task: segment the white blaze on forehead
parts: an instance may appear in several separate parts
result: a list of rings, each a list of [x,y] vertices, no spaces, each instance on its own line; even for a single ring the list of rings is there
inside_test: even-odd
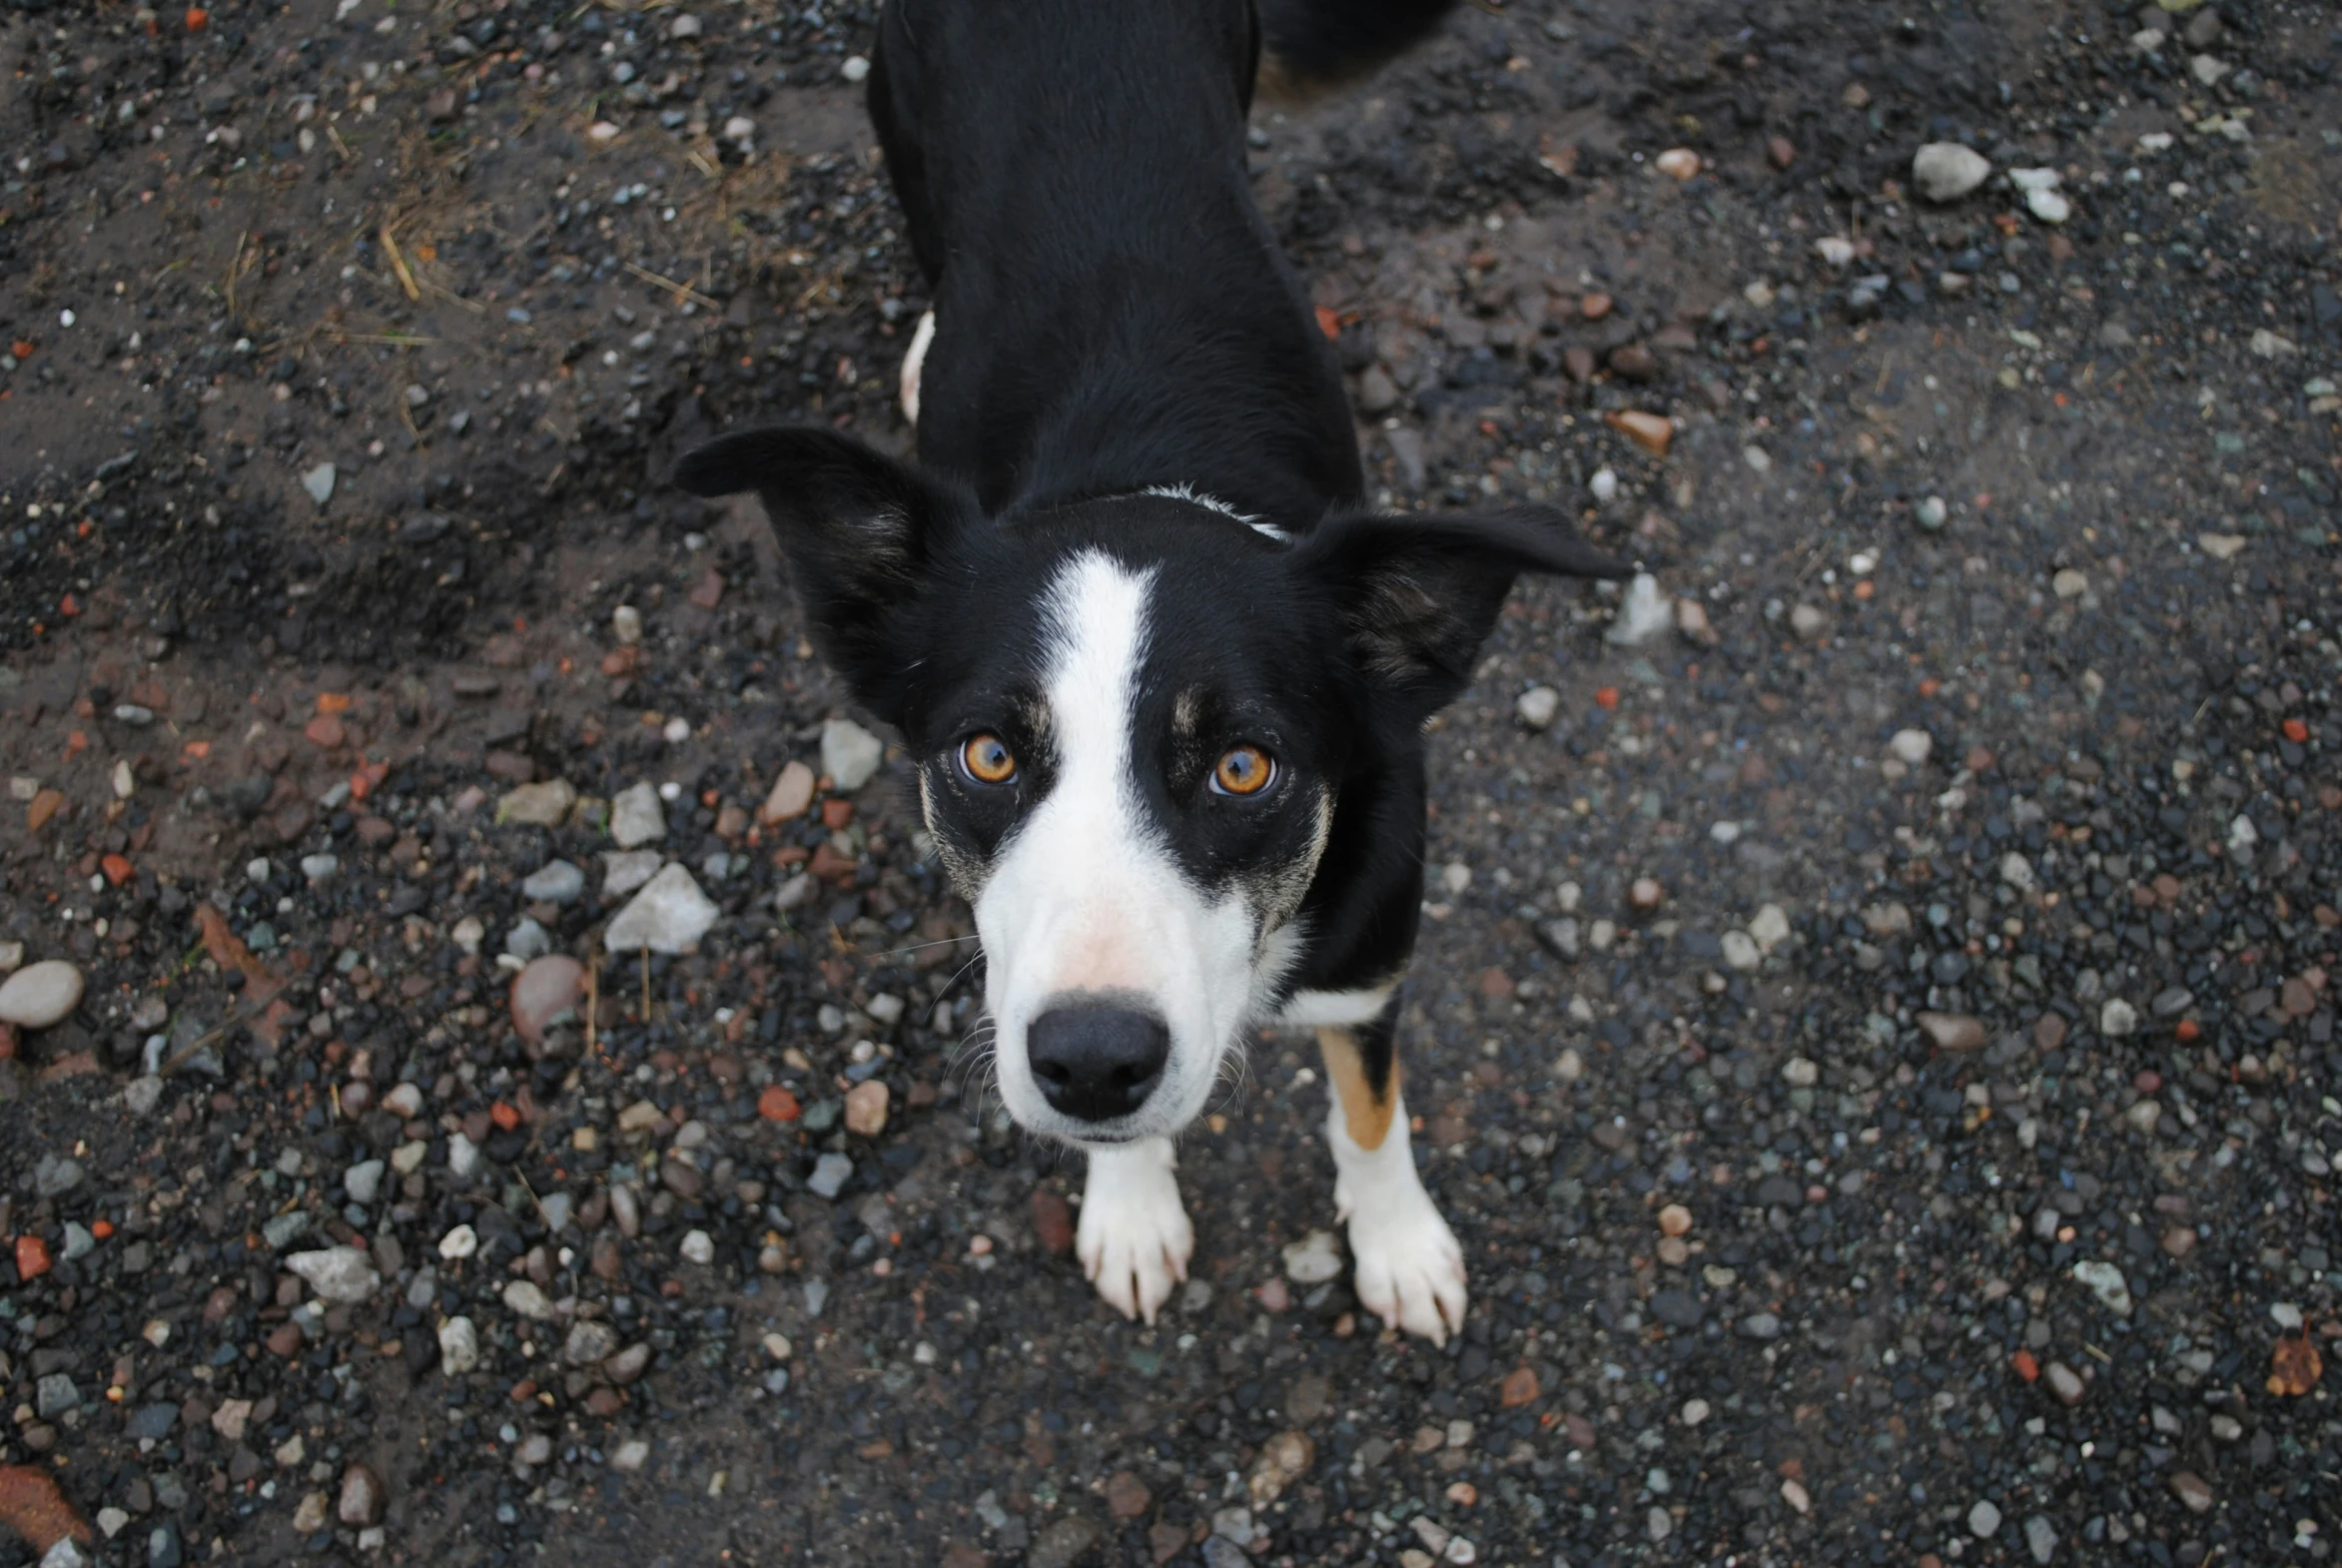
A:
[[[988,961],[988,1002],[999,1028],[1000,1087],[1010,1112],[1028,1127],[1072,1135],[1084,1130],[1051,1112],[1032,1079],[1023,1042],[1034,1018],[1068,993],[1113,992],[1156,1011],[1170,1027],[1173,1044],[1163,1082],[1128,1132],[1173,1133],[1202,1108],[1223,1051],[1253,1004],[1256,927],[1240,896],[1210,897],[1182,877],[1139,787],[1134,730],[1146,666],[1154,573],[1087,550],[1062,566],[1043,604],[1043,681],[1053,776],[1047,793],[1004,846],[977,901],[976,914]]]

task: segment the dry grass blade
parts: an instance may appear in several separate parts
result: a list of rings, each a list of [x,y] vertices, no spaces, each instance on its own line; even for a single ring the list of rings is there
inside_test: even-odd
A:
[[[627,272],[640,279],[672,292],[678,304],[688,301],[708,310],[721,310],[721,303],[689,285],[678,282],[629,261],[622,264]]]
[[[390,227],[386,225],[379,230],[379,239],[404,292],[411,301],[419,302],[422,295],[397,245]]]

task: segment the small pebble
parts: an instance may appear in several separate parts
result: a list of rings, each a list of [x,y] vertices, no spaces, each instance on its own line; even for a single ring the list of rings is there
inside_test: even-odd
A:
[[[62,1021],[78,1006],[84,993],[84,976],[76,966],[63,960],[46,960],[19,969],[0,985],[0,1023],[28,1030],[44,1030]]]

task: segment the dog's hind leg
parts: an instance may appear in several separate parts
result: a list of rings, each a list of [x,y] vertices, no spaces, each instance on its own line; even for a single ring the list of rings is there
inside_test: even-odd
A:
[[[1077,1231],[1077,1252],[1087,1274],[1103,1297],[1129,1317],[1142,1317],[1152,1324],[1174,1283],[1184,1280],[1193,1245],[1192,1229],[1178,1195],[1173,1149],[1169,1139],[1157,1137],[1126,1144],[1088,1146],[1090,1170]]]
[[[1319,1028],[1316,1033],[1332,1093],[1326,1134],[1335,1160],[1337,1217],[1347,1220],[1358,1299],[1385,1322],[1443,1345],[1448,1335],[1461,1329],[1468,1303],[1461,1247],[1422,1184],[1413,1160],[1395,1050],[1395,1004],[1378,1019],[1360,1026]]]

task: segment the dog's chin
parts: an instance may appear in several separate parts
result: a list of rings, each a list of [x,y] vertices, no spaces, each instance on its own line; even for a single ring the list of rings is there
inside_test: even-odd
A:
[[[1065,1116],[1048,1107],[1035,1086],[1019,1086],[1021,1093],[1002,1085],[1003,1104],[1013,1122],[1030,1135],[1067,1144],[1096,1147],[1116,1147],[1155,1138],[1176,1138],[1202,1115],[1202,1098],[1176,1093],[1176,1086],[1166,1086],[1134,1115],[1106,1122],[1089,1122]]]

